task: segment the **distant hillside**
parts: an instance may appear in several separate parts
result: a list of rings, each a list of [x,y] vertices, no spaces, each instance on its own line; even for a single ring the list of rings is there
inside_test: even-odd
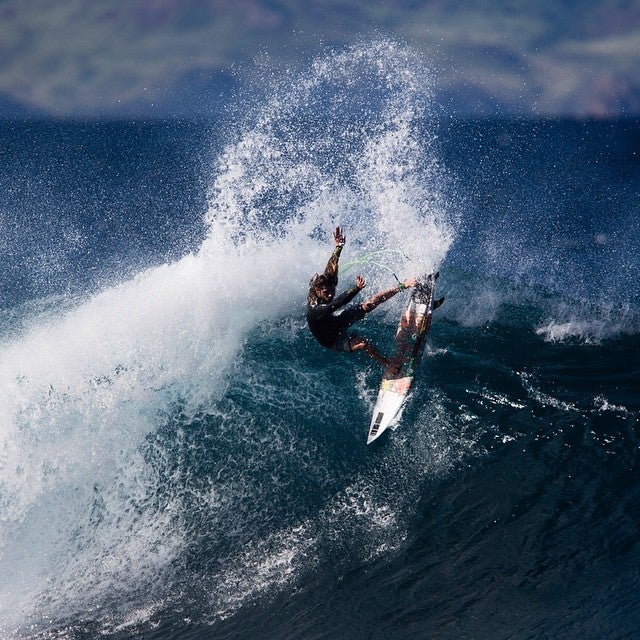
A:
[[[253,81],[254,60],[274,68],[303,65],[329,47],[342,47],[370,37],[391,37],[421,49],[437,77],[437,98],[445,108],[456,113],[486,114],[503,113],[586,116],[640,115],[640,0],[539,0],[535,2],[474,0],[157,0],[79,0],[75,2],[5,0],[0,3],[0,118],[45,113],[62,117],[212,115],[237,84]]]

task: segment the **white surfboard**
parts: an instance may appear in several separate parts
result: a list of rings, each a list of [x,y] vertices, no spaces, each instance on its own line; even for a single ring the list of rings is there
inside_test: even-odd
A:
[[[420,362],[424,349],[425,340],[431,324],[432,311],[437,273],[428,276],[414,287],[411,298],[402,314],[396,334],[396,350],[394,360],[400,366],[390,367],[385,370],[372,416],[367,442],[369,444],[379,437],[385,430],[396,423],[399,419],[413,381],[415,372]]]

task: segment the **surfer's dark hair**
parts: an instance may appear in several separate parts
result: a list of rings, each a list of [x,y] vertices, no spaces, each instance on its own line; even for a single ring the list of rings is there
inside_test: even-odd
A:
[[[331,279],[324,274],[318,274],[316,273],[311,279],[309,283],[310,288],[315,289],[320,287],[324,285],[331,285]]]
[[[315,292],[319,288],[323,286],[333,287],[335,289],[337,286],[337,276],[329,276],[324,273],[320,274],[315,273],[309,283],[309,291],[307,299],[309,304],[314,305],[319,302],[318,298]]]

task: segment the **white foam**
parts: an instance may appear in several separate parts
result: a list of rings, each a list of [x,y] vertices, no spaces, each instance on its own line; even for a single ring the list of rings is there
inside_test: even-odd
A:
[[[616,306],[610,303],[600,305],[559,302],[555,306],[546,322],[536,329],[536,333],[547,341],[554,342],[561,342],[569,340],[577,340],[586,344],[598,344],[605,340],[613,338],[625,333],[634,334],[640,330],[640,318],[637,312],[628,304]]]
[[[519,376],[522,382],[524,388],[530,398],[542,406],[547,407],[551,407],[569,412],[581,412],[581,410],[576,404],[563,401],[550,395],[545,393],[537,386],[538,382],[533,375],[520,371]]]

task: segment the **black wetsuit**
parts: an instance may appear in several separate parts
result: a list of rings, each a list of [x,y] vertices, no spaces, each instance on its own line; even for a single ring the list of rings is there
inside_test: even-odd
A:
[[[348,341],[349,337],[345,330],[356,322],[362,319],[366,314],[361,305],[354,305],[336,316],[334,312],[350,302],[360,290],[354,286],[337,297],[329,303],[307,304],[307,320],[310,330],[322,346],[342,351],[349,351]]]

